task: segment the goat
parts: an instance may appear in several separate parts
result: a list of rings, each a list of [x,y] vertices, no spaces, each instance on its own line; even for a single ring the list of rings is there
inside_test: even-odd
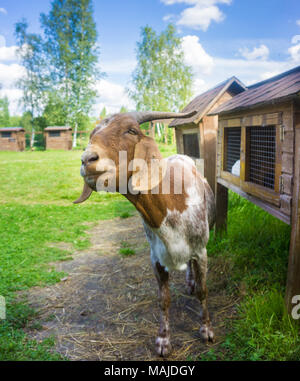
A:
[[[204,342],[213,341],[214,335],[207,307],[207,290],[206,286],[207,258],[206,246],[209,238],[209,230],[214,225],[215,213],[215,203],[213,193],[205,178],[198,172],[192,159],[184,155],[176,155],[163,159],[154,140],[144,134],[140,128],[140,124],[150,121],[159,119],[191,117],[195,112],[184,114],[180,113],[136,112],[113,115],[105,119],[91,132],[89,144],[82,156],[81,174],[84,179],[84,186],[82,194],[75,203],[80,203],[88,199],[93,191],[105,190],[121,192],[136,208],[143,220],[146,236],[150,246],[151,261],[158,284],[161,316],[160,325],[156,342],[156,350],[159,356],[167,356],[171,349],[170,339],[169,318],[170,295],[168,282],[170,269],[186,270],[186,280],[189,293],[196,295],[202,305],[200,336]],[[177,193],[172,188],[166,195],[162,190],[162,176],[170,180],[171,188],[182,181],[180,174],[184,171],[184,189]],[[155,180],[149,174],[150,163],[157,160],[164,163],[164,169],[160,171],[160,176]],[[121,151],[126,153],[128,159],[133,165],[128,165],[118,157]],[[124,181],[124,168],[126,185],[122,192],[119,185],[122,175]],[[109,188],[108,183],[116,183],[116,188]],[[100,165],[101,160],[106,160],[106,166]],[[142,159],[145,166],[138,161]]]

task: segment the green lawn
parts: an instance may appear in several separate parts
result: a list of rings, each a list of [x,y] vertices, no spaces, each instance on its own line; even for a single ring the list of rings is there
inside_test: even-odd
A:
[[[69,259],[69,252],[48,246],[53,242],[69,242],[77,249],[86,248],[90,244],[86,232],[86,223],[118,216],[128,217],[135,212],[133,207],[123,196],[116,194],[93,194],[87,203],[76,205],[71,204],[81,193],[82,181],[79,172],[81,151],[60,152],[40,151],[19,153],[9,152],[0,152],[0,294],[6,298],[7,306],[7,320],[0,320],[0,360],[57,360],[61,357],[50,350],[54,340],[47,340],[40,344],[28,339],[22,330],[32,319],[34,312],[28,308],[26,301],[16,302],[16,292],[34,286],[52,284],[59,281],[65,275],[57,272],[48,263]],[[228,277],[228,293],[239,293],[243,288],[245,296],[240,305],[236,319],[226,322],[230,333],[219,350],[211,349],[202,360],[219,359],[266,359],[270,360],[299,359],[299,327],[287,317],[284,311],[283,299],[287,266],[289,227],[234,194],[230,194],[228,233],[226,238],[211,239],[207,248],[212,261],[222,261],[230,270]],[[176,147],[159,145],[164,156],[174,153]],[[130,255],[128,248],[124,247],[123,255]]]

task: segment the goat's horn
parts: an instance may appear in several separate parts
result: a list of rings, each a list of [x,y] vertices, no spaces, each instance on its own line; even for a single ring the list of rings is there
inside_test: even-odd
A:
[[[83,190],[81,195],[77,200],[72,203],[77,204],[84,202],[89,198],[93,191],[84,181],[84,185]]]
[[[135,112],[129,113],[130,115],[134,117],[136,121],[140,124],[147,122],[149,122],[155,120],[165,119],[182,118],[188,118],[193,116],[198,112],[194,110],[194,111],[188,113],[184,113],[164,112],[151,111],[147,112]]]

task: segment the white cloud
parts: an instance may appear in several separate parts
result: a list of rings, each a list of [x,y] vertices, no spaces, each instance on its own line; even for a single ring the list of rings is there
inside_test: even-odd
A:
[[[288,51],[290,54],[291,58],[294,62],[295,64],[299,64],[300,62],[300,43],[298,44],[293,46],[288,49]]]
[[[298,44],[296,43],[300,42],[300,35],[297,35],[293,36],[293,37],[291,41],[292,44]]]
[[[262,44],[258,47],[253,47],[255,48],[251,51],[247,48],[245,48],[239,49],[240,54],[245,58],[248,60],[256,60],[258,59],[263,60],[267,60],[269,56],[269,52],[270,54],[268,47],[265,45]]]
[[[0,63],[0,82],[3,86],[3,88],[10,88],[14,85],[17,80],[21,78],[24,73],[24,68],[20,65],[15,63],[9,65]]]
[[[15,61],[18,59],[17,56],[17,48],[18,47],[14,46],[9,47],[3,46],[1,47],[0,48],[0,62],[11,61]]]
[[[205,8],[196,6],[194,7],[188,8],[183,11],[180,18],[176,24],[189,27],[196,30],[200,29],[206,31],[211,23],[213,21],[217,22],[221,22],[224,18],[223,14],[218,7],[214,6],[206,7]]]
[[[4,36],[2,35],[0,35],[0,48],[6,46],[6,40]]]
[[[299,64],[300,62],[300,35],[296,35],[292,38],[291,42],[293,45],[288,50],[289,53],[294,64]]]
[[[5,14],[7,14],[7,10],[4,8],[0,8],[0,13],[7,15]]]
[[[114,113],[119,112],[120,108],[124,106],[129,109],[134,109],[134,103],[130,99],[126,93],[124,87],[118,84],[102,79],[96,84],[96,89],[100,95],[98,98],[96,103],[93,109],[93,115],[98,116],[105,105],[108,113]]]
[[[182,38],[182,47],[184,54],[185,63],[192,67],[193,71],[197,74],[210,74],[212,70],[214,65],[214,61],[212,57],[208,54],[206,52],[199,41],[198,37],[194,35],[189,35]]]
[[[300,26],[300,19],[296,21],[296,23],[299,27]]]
[[[177,25],[185,26],[193,29],[206,31],[212,22],[220,22],[224,20],[225,16],[221,11],[217,5],[220,4],[231,4],[231,0],[161,0],[164,4],[168,5],[172,5],[176,3],[183,3],[188,5],[192,5],[192,7],[187,8],[181,13],[177,22]]]
[[[4,36],[2,35],[0,35],[0,62],[15,61],[17,61],[18,57],[17,56],[17,46],[13,46],[7,47],[6,44],[6,40]]]

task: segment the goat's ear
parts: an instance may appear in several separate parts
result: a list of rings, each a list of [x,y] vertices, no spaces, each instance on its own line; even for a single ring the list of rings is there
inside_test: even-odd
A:
[[[84,202],[89,198],[93,191],[84,181],[84,185],[83,190],[81,195],[77,200],[72,203],[77,204]]]
[[[139,143],[136,144],[135,149],[133,162],[131,167],[133,171],[131,178],[131,187],[134,192],[146,192],[158,186],[165,172],[161,155],[155,142],[151,137],[144,136]]]

